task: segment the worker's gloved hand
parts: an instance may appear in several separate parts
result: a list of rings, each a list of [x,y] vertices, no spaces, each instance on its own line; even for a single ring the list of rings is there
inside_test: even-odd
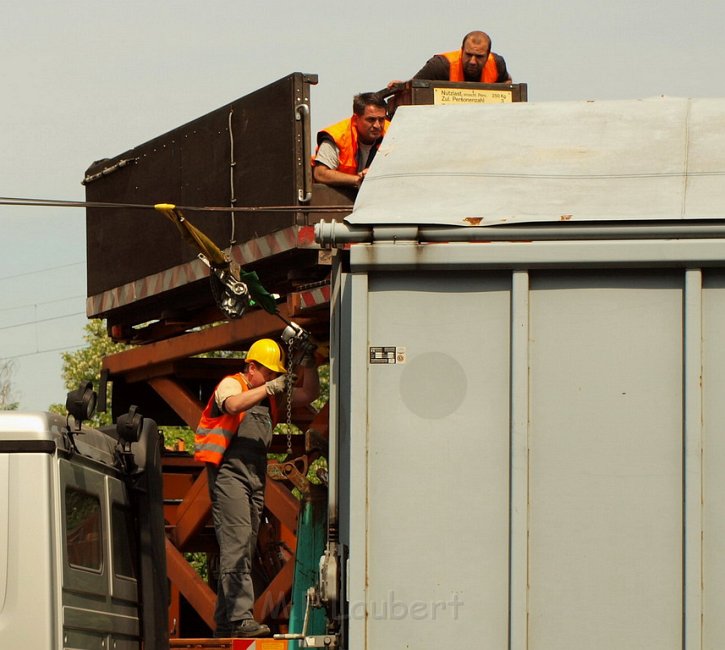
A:
[[[270,381],[266,382],[265,387],[268,395],[276,395],[285,393],[287,384],[287,380],[294,384],[296,380],[295,374],[283,374]]]
[[[286,375],[283,374],[270,381],[266,382],[265,387],[268,395],[272,395],[283,394],[286,389]]]

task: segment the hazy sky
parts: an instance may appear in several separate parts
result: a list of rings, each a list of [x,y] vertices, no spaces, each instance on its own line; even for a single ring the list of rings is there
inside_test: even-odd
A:
[[[420,0],[416,3],[364,2],[359,3],[190,1],[29,0],[4,3],[0,28],[0,196],[84,200],[80,179],[92,161],[120,153],[295,71],[319,74],[312,96],[312,124],[314,131],[349,114],[352,94],[384,87],[388,80],[410,78],[433,53],[456,49],[465,32],[482,28],[492,36],[494,50],[504,56],[515,82],[527,82],[529,101],[642,98],[660,95],[691,97],[725,97],[725,37],[725,0],[609,0],[560,0],[556,3],[521,0],[493,3]],[[59,350],[80,346],[85,316],[85,223],[82,209],[0,207],[0,360],[13,358],[15,395],[24,409],[45,409],[50,403],[65,401]]]

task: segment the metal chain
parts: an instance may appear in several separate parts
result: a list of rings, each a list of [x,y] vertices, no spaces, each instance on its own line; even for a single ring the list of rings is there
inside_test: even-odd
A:
[[[287,427],[286,431],[287,439],[287,455],[292,456],[292,435],[291,431],[292,421],[292,400],[293,394],[292,369],[293,350],[295,342],[295,337],[290,337],[287,343],[288,348],[287,353],[287,380],[286,385],[287,391],[286,398],[286,414],[287,418],[286,423]]]

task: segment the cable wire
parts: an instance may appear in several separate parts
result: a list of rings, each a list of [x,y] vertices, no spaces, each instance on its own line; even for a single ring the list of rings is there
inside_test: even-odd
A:
[[[86,347],[85,343],[80,345],[62,347],[40,350],[33,352],[19,354],[11,356],[6,356],[0,357],[0,362],[6,361],[43,354],[57,352],[63,352],[73,350],[77,350]]]
[[[58,303],[81,299],[86,299],[86,294],[78,295],[40,302],[28,303],[11,307],[0,308],[0,313],[5,312],[18,310]]]
[[[31,321],[27,321],[20,323],[12,325],[4,326],[0,326],[0,331],[5,330],[31,325],[63,319],[81,315],[86,315],[84,311],[80,312],[76,312],[59,316],[44,318]]]
[[[85,260],[80,262],[78,262],[61,265],[33,271],[28,271],[21,273],[13,275],[7,276],[0,276],[0,281],[14,279],[21,277],[58,270],[59,269],[68,268],[74,266],[84,265],[86,264]]]
[[[351,212],[351,206],[336,205],[328,206],[281,205],[269,206],[241,206],[237,207],[225,206],[192,206],[174,205],[178,209],[191,212],[219,212],[223,213],[236,212],[256,213],[265,212],[296,212],[347,213]],[[0,197],[0,205],[28,207],[58,207],[116,209],[146,209],[154,210],[156,204],[144,204],[77,201],[45,199],[35,199],[12,197]]]

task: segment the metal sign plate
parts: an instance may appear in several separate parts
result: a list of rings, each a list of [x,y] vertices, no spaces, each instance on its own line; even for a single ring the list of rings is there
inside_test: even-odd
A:
[[[511,103],[513,94],[511,90],[497,90],[470,88],[457,88],[437,87],[433,89],[435,105],[448,104]]]

